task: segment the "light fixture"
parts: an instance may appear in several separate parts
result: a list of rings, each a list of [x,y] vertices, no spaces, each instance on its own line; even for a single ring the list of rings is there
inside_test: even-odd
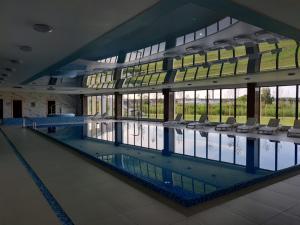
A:
[[[245,77],[244,80],[250,80],[250,77]]]
[[[10,59],[9,62],[13,64],[21,64],[24,62],[22,60],[16,59]]]
[[[16,70],[13,68],[7,67],[6,66],[5,71],[10,72],[14,72]]]
[[[218,83],[218,81],[216,80],[214,80],[213,83]]]
[[[31,52],[32,51],[32,47],[27,45],[22,45],[18,47],[20,48],[19,49],[22,51],[27,52]]]
[[[34,24],[33,27],[34,30],[38,32],[45,33],[49,33],[53,31],[53,27],[49,25],[45,24]]]
[[[291,72],[287,74],[289,75],[287,76],[293,76],[297,74],[295,72]]]
[[[9,75],[5,73],[0,74],[4,77],[7,77]]]

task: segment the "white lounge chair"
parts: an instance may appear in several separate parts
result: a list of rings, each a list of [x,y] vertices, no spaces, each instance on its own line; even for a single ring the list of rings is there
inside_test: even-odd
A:
[[[295,137],[299,138],[300,136],[300,120],[295,120],[294,123],[293,127],[291,127],[288,131],[287,136],[290,137]]]
[[[248,118],[246,124],[241,125],[237,127],[236,132],[243,133],[247,133],[252,131],[258,128],[257,119],[255,118]]]
[[[196,128],[204,126],[208,124],[209,124],[208,118],[207,115],[201,115],[201,118],[200,116],[199,121],[195,122],[188,123],[186,127],[189,128]]]
[[[225,131],[233,129],[236,125],[236,121],[234,117],[228,117],[226,121],[226,123],[217,125],[215,129],[215,130],[220,131]]]
[[[184,123],[183,116],[180,112],[176,117],[175,120],[167,121],[162,124],[165,126],[169,126],[176,125]]]
[[[101,119],[105,119],[109,117],[107,113],[106,112],[102,114],[100,114],[99,112],[97,113],[96,114],[92,116],[91,120],[94,121]]]
[[[274,119],[270,119],[268,125],[266,126],[260,127],[258,131],[259,134],[264,134],[271,135],[275,133],[279,130],[279,125],[280,119],[276,119],[272,118]]]

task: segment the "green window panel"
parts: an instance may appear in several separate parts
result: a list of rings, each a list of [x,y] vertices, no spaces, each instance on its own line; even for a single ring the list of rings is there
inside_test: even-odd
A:
[[[156,74],[152,74],[151,81],[150,79],[149,86],[154,85],[158,84],[157,83],[158,77],[159,77],[159,73],[154,73]]]
[[[134,67],[128,67],[127,70],[127,77],[133,76],[134,72]]]
[[[182,67],[182,59],[175,59],[174,57],[173,62],[173,69],[177,69]]]
[[[155,73],[155,71],[156,63],[154,62],[150,63],[149,64],[148,69],[148,73]]]
[[[107,73],[106,71],[106,81],[112,81],[113,79],[113,75],[112,71],[108,71]]]
[[[134,75],[136,76],[140,74],[141,70],[141,65],[138,65],[134,67]]]
[[[126,79],[125,79],[122,86],[123,88],[127,88],[130,80],[132,78],[128,78]]]
[[[184,80],[186,81],[190,80],[194,80],[195,78],[196,73],[197,71],[197,67],[192,67],[194,68],[188,68],[186,72],[186,74]]]
[[[148,86],[149,84],[150,78],[151,80],[151,75],[145,75],[142,83],[142,86]]]
[[[101,89],[103,85],[103,83],[99,83],[97,86],[97,89]]]
[[[227,76],[234,75],[236,63],[225,62],[223,65],[222,72],[222,76]]]
[[[102,83],[101,82],[101,73],[100,73],[96,75],[96,84]]]
[[[262,54],[261,59],[260,66],[260,70],[261,72],[264,71],[276,70],[276,62],[277,54],[273,54],[270,52]]]
[[[129,82],[128,87],[134,87],[135,86],[135,82],[137,78],[137,76],[134,76],[133,78],[132,76]]]
[[[221,49],[220,52],[220,59],[226,59],[233,58],[233,50],[231,49],[232,50]]]
[[[201,55],[199,54],[195,54],[194,56],[194,60],[195,66],[197,64],[201,64],[205,63],[205,54]]]
[[[148,64],[144,64],[142,65],[141,66],[141,75],[143,75],[147,74],[148,68]]]
[[[166,75],[165,71],[164,73],[160,73],[159,77],[157,81],[157,84],[163,84],[165,80]]]
[[[186,55],[188,56],[184,56],[183,61],[183,66],[187,67],[188,66],[192,66],[194,63],[194,55]]]
[[[123,68],[121,73],[121,77],[124,78],[128,77],[127,76],[127,68]]]
[[[184,75],[185,77],[186,70],[184,70],[180,71],[179,69],[176,71],[175,82],[180,82],[184,80]]]
[[[234,48],[235,56],[235,57],[239,57],[247,55],[246,54],[246,47],[243,45],[239,46],[238,46]]]
[[[294,68],[296,67],[296,62],[295,58],[297,45],[295,41],[290,39],[286,40],[282,40],[278,43],[278,47],[282,49],[282,50],[279,54],[278,63],[278,67],[279,69]]]
[[[91,76],[88,76],[86,82],[86,86],[89,87],[91,82]]]
[[[91,80],[91,85],[92,85],[96,84],[96,75],[92,75]]]
[[[259,51],[261,52],[270,51],[274,49],[276,49],[276,45],[272,43],[262,42],[264,43],[259,43]]]
[[[213,64],[210,66],[209,73],[209,77],[219,77],[220,75],[222,64]]]
[[[107,82],[106,81],[106,75],[103,73],[101,73],[101,83]]]
[[[219,55],[218,50],[213,50],[215,51],[208,51],[207,54],[207,60],[208,62],[215,61],[219,59]]]
[[[135,83],[135,87],[138,87],[142,85],[142,83],[144,76],[138,76]]]
[[[108,83],[103,83],[102,88],[107,88],[108,87]]]
[[[248,57],[240,59],[239,59],[237,63],[236,74],[238,75],[243,74],[247,74],[248,62],[249,58],[248,60]]]
[[[157,61],[156,64],[156,72],[160,72],[163,71],[163,61]]]
[[[208,68],[209,67],[201,67],[203,66],[199,67],[198,68],[196,75],[196,80],[203,79],[207,78]]]
[[[110,81],[109,83],[108,81],[108,88],[114,88],[115,86],[115,82],[114,81]]]

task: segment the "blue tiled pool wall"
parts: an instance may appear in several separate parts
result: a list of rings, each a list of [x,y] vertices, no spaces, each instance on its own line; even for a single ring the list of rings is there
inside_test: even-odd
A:
[[[83,123],[87,117],[83,116],[70,117],[62,116],[58,116],[54,117],[33,117],[29,119],[31,120],[26,119],[26,125],[28,126],[32,126],[32,123],[35,122],[38,124],[48,124],[67,123]],[[3,125],[13,125],[22,126],[23,124],[23,118],[4,118],[2,122]]]

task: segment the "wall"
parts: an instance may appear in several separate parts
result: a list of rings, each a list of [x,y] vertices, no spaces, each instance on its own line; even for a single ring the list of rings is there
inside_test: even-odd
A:
[[[4,109],[3,118],[11,118],[12,116],[13,100],[22,100],[23,117],[46,117],[48,112],[48,101],[56,101],[56,113],[71,113],[80,114],[81,102],[79,95],[73,95],[51,94],[38,93],[20,92],[0,92],[0,99],[3,99],[3,111]]]

